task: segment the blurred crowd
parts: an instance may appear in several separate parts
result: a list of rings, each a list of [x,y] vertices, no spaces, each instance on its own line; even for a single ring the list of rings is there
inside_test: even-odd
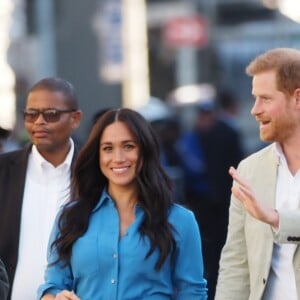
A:
[[[214,299],[215,289],[218,273],[220,254],[226,239],[232,180],[228,173],[229,167],[237,165],[245,155],[242,140],[242,134],[238,125],[239,103],[233,92],[227,89],[219,89],[216,93],[201,97],[187,107],[193,114],[189,114],[188,122],[181,117],[185,108],[170,106],[168,102],[153,97],[140,111],[152,124],[158,135],[161,145],[161,157],[162,163],[174,183],[174,200],[190,208],[194,213],[201,231],[204,263],[205,267],[205,277],[208,283],[208,299]]]

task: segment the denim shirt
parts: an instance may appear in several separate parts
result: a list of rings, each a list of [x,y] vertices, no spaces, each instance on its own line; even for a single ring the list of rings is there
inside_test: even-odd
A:
[[[151,299],[155,300],[178,299],[187,300],[206,299],[206,281],[203,277],[203,264],[199,229],[192,212],[177,204],[173,205],[170,211],[168,220],[175,228],[174,236],[176,241],[176,247],[175,260],[171,261],[170,254],[159,272],[154,269],[158,256],[158,249],[146,259],[145,257],[150,247],[150,240],[139,233],[139,228],[144,216],[143,211],[137,204],[135,214],[135,220],[121,239],[119,230],[120,226],[118,212],[113,201],[104,191],[99,202],[91,214],[88,230],[73,245],[70,263],[64,268],[61,263],[48,266],[45,273],[45,282],[39,287],[37,300],[41,298],[43,294],[48,293],[55,295],[63,289],[72,290],[82,300],[144,300]],[[56,260],[57,254],[49,248],[48,253],[48,263]],[[50,245],[57,233],[57,223],[50,237]]]

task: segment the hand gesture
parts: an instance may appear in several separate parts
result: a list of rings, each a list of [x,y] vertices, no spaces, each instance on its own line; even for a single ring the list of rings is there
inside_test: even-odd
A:
[[[242,203],[249,214],[255,218],[261,221],[271,225],[276,231],[279,226],[279,216],[278,212],[274,209],[270,207],[265,206],[262,202],[258,200],[251,186],[240,176],[235,168],[231,167],[230,166],[229,173],[237,184],[233,185],[231,190],[234,196]]]

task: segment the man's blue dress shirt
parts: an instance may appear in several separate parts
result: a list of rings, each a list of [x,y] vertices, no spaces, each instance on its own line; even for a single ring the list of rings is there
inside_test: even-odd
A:
[[[48,266],[45,275],[45,283],[40,286],[38,292],[38,300],[45,292],[55,295],[63,289],[73,290],[81,300],[163,300],[170,299],[195,300],[206,299],[206,281],[203,277],[203,264],[199,229],[192,212],[176,204],[172,206],[168,219],[175,229],[176,250],[175,261],[171,262],[170,254],[160,271],[155,271],[154,267],[158,257],[158,250],[145,260],[150,244],[148,237],[142,237],[138,230],[144,216],[143,210],[137,205],[136,210],[136,218],[127,231],[120,239],[120,228],[118,212],[111,198],[104,192],[98,204],[92,213],[88,229],[85,234],[74,243],[70,264],[62,268],[60,264]],[[57,254],[49,249],[48,254],[48,262],[54,262]],[[54,229],[50,238],[50,245],[57,232],[57,224]]]

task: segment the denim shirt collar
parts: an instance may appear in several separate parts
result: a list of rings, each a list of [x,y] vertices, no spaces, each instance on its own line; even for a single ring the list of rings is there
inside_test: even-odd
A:
[[[105,188],[102,193],[96,206],[94,207],[93,212],[97,210],[102,206],[109,201],[113,202],[113,201],[107,192],[107,188]]]
[[[102,193],[96,206],[94,207],[93,212],[97,211],[99,209],[104,205],[109,202],[114,205],[116,204],[114,202],[108,193],[107,191],[107,187],[105,187]],[[136,209],[136,214],[141,208],[140,206],[137,202],[135,209]]]

